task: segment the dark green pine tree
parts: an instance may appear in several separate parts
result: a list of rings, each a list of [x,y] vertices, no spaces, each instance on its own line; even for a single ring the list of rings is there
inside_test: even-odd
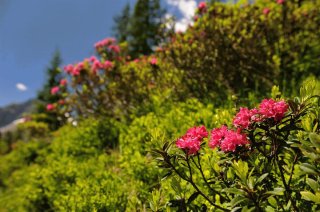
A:
[[[160,1],[158,0],[138,0],[136,4],[132,15],[130,21],[128,41],[129,52],[131,56],[136,57],[140,55],[147,55],[151,53],[153,47],[158,45],[162,38],[161,28],[164,21],[163,21],[165,10],[161,8]]]
[[[58,115],[57,113],[52,111],[48,112],[46,108],[47,104],[55,103],[59,100],[59,96],[57,95],[51,95],[51,88],[55,86],[59,86],[60,81],[63,77],[62,72],[59,67],[62,63],[62,60],[59,51],[56,51],[53,56],[52,61],[51,59],[50,65],[47,69],[47,78],[46,82],[43,87],[38,93],[37,98],[38,102],[37,107],[37,113],[43,113],[47,114],[47,119],[46,121],[49,125],[50,129],[54,130],[58,128],[60,126],[60,122],[58,119]]]
[[[128,3],[122,11],[122,13],[114,18],[115,26],[114,24],[113,31],[115,36],[119,42],[127,42],[128,45],[129,55],[133,57],[137,57],[140,55],[147,55],[152,53],[152,48],[158,45],[163,38],[163,27],[165,10],[161,8],[160,0],[138,0],[135,5],[133,13],[131,15],[130,6]]]
[[[131,16],[130,11],[130,4],[128,3],[124,8],[121,13],[120,15],[114,17],[114,20],[115,24],[113,28],[113,31],[115,36],[119,43],[127,41],[129,33],[129,25]]]

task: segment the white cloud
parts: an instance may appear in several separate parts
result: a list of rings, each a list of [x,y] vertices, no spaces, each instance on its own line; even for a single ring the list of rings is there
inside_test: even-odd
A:
[[[187,30],[188,26],[191,22],[189,19],[184,18],[180,19],[180,20],[176,22],[175,29],[176,32],[185,32]]]
[[[28,89],[27,86],[22,83],[18,83],[17,82],[16,87],[19,91],[26,91]]]
[[[182,15],[182,18],[176,21],[176,31],[184,31],[187,29],[188,25],[192,23],[193,21],[193,17],[197,7],[197,1],[193,0],[167,0],[167,2],[168,4],[178,8]]]

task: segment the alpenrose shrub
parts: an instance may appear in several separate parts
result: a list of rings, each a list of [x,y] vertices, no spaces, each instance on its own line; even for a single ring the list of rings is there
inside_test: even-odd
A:
[[[275,84],[281,85],[282,90],[289,89],[289,93],[297,82],[311,74],[319,76],[318,70],[320,50],[319,35],[320,1],[292,1],[258,0],[253,3],[249,1],[239,1],[235,4],[201,2],[197,8],[194,25],[190,25],[186,32],[170,33],[163,43],[156,50],[154,55],[137,58],[130,58],[126,44],[120,44],[113,38],[106,38],[94,44],[95,54],[77,63],[65,66],[66,77],[67,81],[52,89],[52,94],[61,97],[62,101],[52,102],[49,108],[54,114],[57,110],[62,116],[73,114],[86,117],[91,116],[107,115],[118,118],[122,116],[129,117],[133,111],[143,111],[151,102],[154,96],[182,101],[194,96],[202,101],[214,99],[217,105],[231,94],[235,94],[245,98],[250,91],[254,91],[259,96],[263,96]],[[170,95],[165,95],[167,91],[171,91]]]
[[[120,118],[124,117],[128,118],[129,114],[137,108],[145,108],[146,103],[149,103],[153,95],[163,94],[167,90],[176,87],[179,83],[179,77],[175,73],[175,69],[168,63],[164,63],[157,55],[143,56],[139,58],[130,58],[127,53],[127,48],[125,44],[118,44],[115,38],[106,38],[93,45],[96,51],[96,55],[91,56],[77,63],[64,66],[65,78],[61,79],[59,86],[51,87],[51,95],[58,97],[61,99],[47,105],[47,111],[57,112],[62,120],[67,119],[71,119],[76,117],[105,116]]]
[[[177,68],[183,70],[183,81],[187,86],[189,93],[199,98],[214,98],[217,92],[219,96],[228,95],[228,91],[244,96],[246,90],[254,90],[264,95],[275,83],[289,93],[299,81],[312,73],[319,77],[319,71],[318,67],[320,50],[319,35],[320,1],[302,0],[304,1],[264,0],[247,1],[243,0],[233,4],[227,4],[220,1],[203,2],[199,4],[193,25],[188,27],[186,32],[173,34],[170,42],[164,44],[162,53],[167,60],[172,62]]]
[[[172,175],[172,187],[181,189],[182,181],[186,182],[184,194],[184,198],[178,199],[170,199],[168,205],[156,206],[159,208],[168,206],[177,207],[181,210],[197,210],[208,208],[214,211],[314,211],[320,209],[320,156],[320,128],[319,124],[320,110],[320,96],[311,94],[312,86],[309,84],[301,89],[302,99],[297,97],[293,100],[273,99],[264,99],[256,109],[241,108],[234,118],[232,128],[224,125],[211,131],[210,135],[205,126],[197,126],[189,129],[183,136],[172,142],[166,142],[162,149],[156,149],[152,152],[158,157],[159,166],[168,171],[165,177]],[[309,132],[304,126],[311,126]]]
[[[262,122],[266,119],[268,119],[274,124],[281,121],[288,109],[288,105],[283,100],[278,102],[272,99],[264,99],[261,103],[258,110],[255,108],[250,110],[247,108],[240,108],[239,113],[235,117],[233,123],[236,128],[237,126],[237,131],[228,130],[226,126],[222,126],[221,128],[217,128],[212,130],[209,145],[212,149],[218,146],[222,149],[221,150],[225,152],[232,151],[234,152],[238,146],[244,146],[249,143],[249,141],[246,134],[241,132],[245,129],[252,128],[253,125]],[[200,149],[200,145],[203,139],[209,136],[205,126],[198,127],[190,128],[184,136],[178,139],[176,143],[177,147],[182,149],[187,150],[187,154],[196,154]]]

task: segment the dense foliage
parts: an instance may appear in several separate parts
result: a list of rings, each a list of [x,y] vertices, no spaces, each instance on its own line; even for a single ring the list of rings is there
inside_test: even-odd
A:
[[[312,84],[308,84],[300,90],[302,97],[286,102],[282,100],[278,101],[271,99],[266,99],[261,102],[258,109],[241,108],[233,120],[235,131],[227,128],[226,125],[212,130],[208,145],[212,150],[204,150],[204,140],[209,136],[205,126],[190,128],[187,133],[176,141],[177,148],[182,149],[183,153],[171,149],[172,143],[165,143],[163,147],[154,151],[159,157],[160,167],[165,168],[168,172],[167,176],[173,174],[193,187],[194,193],[190,195],[189,199],[180,199],[179,207],[181,211],[189,208],[198,210],[202,207],[209,208],[219,211],[297,211],[303,209],[309,211],[319,210],[319,194],[318,189],[320,184],[319,177],[319,166],[317,153],[320,140],[319,134],[320,96],[313,93]],[[191,203],[199,196],[203,197],[200,205]]]
[[[319,210],[320,179],[319,170],[319,98],[320,28],[320,0],[308,1],[261,0],[250,4],[241,0],[237,4],[207,3],[203,2],[198,6],[194,25],[189,27],[186,32],[168,33],[164,43],[151,55],[131,58],[129,46],[110,37],[97,42],[94,46],[96,54],[74,64],[65,65],[65,76],[49,90],[55,99],[47,105],[46,111],[67,124],[52,132],[43,114],[31,116],[29,121],[18,127],[18,135],[13,143],[0,142],[0,211],[212,211],[284,211]]]

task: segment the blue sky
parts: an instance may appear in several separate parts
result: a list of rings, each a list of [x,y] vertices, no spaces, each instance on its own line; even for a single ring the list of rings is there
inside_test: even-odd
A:
[[[136,0],[25,0],[0,0],[0,107],[15,102],[21,102],[35,97],[38,90],[40,90],[45,81],[45,72],[55,50],[57,49],[60,51],[64,64],[77,62],[94,53],[93,44],[97,41],[110,36],[113,23],[113,17],[119,13],[127,2],[133,4]],[[180,25],[184,23],[186,17],[190,17],[197,1],[189,0],[163,0],[163,6],[167,7],[169,13],[172,13],[180,16],[182,21]],[[17,83],[21,83],[20,90],[17,87]],[[23,85],[28,89],[23,92]]]

